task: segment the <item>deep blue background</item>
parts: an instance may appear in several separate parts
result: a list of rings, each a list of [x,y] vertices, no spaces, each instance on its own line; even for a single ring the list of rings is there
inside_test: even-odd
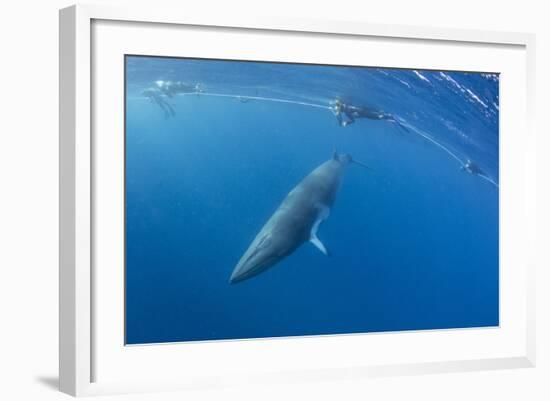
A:
[[[127,57],[126,190],[126,339],[129,344],[200,340],[489,326],[498,326],[498,189],[484,180],[461,171],[459,162],[420,136],[383,121],[361,120],[346,128],[339,127],[330,110],[255,100],[243,103],[235,99],[192,95],[169,99],[178,114],[166,120],[160,109],[139,94],[157,79],[203,83],[206,92],[273,97],[326,105],[336,96],[393,113],[421,132],[432,136],[461,159],[472,158],[498,183],[498,76],[490,74],[420,71],[377,69],[134,57]],[[347,152],[376,170],[372,172],[350,165],[330,218],[321,225],[318,235],[333,254],[328,259],[309,243],[260,276],[231,286],[227,281],[239,258],[287,193],[315,167],[329,158],[335,149]]]

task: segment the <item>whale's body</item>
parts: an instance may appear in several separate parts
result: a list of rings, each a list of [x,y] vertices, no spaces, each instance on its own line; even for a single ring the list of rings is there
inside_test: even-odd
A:
[[[332,158],[319,166],[308,175],[287,195],[281,204],[257,235],[234,269],[230,279],[231,283],[239,282],[262,273],[292,253],[307,240],[313,243],[319,250],[328,255],[328,251],[317,237],[317,230],[321,222],[328,217],[330,209],[333,205],[341,183],[341,179],[345,168],[352,160],[349,155],[335,153]]]

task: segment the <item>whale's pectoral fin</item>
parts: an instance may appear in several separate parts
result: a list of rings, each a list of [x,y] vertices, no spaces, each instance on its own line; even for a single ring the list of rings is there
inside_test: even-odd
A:
[[[324,245],[319,239],[319,238],[315,236],[310,238],[310,242],[316,247],[323,253],[327,256],[331,256],[330,253]]]
[[[319,214],[316,221],[313,225],[310,233],[310,237],[309,241],[315,246],[323,253],[327,256],[330,256],[330,253],[324,245],[317,236],[317,231],[321,222],[327,218],[329,214],[329,209],[325,206],[319,206]]]

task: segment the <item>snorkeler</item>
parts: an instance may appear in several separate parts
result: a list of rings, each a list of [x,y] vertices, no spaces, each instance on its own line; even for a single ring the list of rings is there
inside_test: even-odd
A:
[[[397,122],[391,114],[376,110],[367,107],[357,106],[343,102],[341,99],[336,99],[331,105],[331,110],[335,115],[340,126],[345,127],[355,122],[356,119],[361,118],[365,118],[375,120],[386,120],[392,122]]]
[[[165,118],[174,117],[176,113],[174,107],[165,99],[172,98],[176,95],[181,94],[196,94],[198,95],[203,92],[203,88],[200,83],[194,84],[188,84],[181,81],[167,81],[159,80],[154,83],[155,85],[146,89],[141,92],[143,96],[147,97],[151,102],[158,105],[164,111]]]
[[[165,100],[164,95],[158,88],[147,88],[140,93],[147,98],[148,98],[151,103],[156,104],[163,110],[165,118],[174,117],[175,113],[174,107]]]
[[[466,171],[471,174],[474,175],[482,176],[486,176],[485,172],[474,162],[472,160],[468,159],[465,164],[461,167],[461,170]]]
[[[461,168],[461,170],[464,171],[481,178],[485,180],[493,185],[497,188],[499,188],[499,184],[493,180],[490,176],[487,175],[485,171],[480,168],[476,163],[469,159],[468,158],[466,162]]]

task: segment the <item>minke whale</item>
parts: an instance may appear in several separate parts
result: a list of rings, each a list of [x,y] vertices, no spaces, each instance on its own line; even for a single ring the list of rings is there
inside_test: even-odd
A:
[[[259,232],[237,264],[230,277],[229,283],[237,283],[255,276],[267,270],[292,253],[305,242],[309,241],[323,253],[329,257],[329,252],[317,236],[318,227],[329,215],[330,209],[333,205],[341,183],[342,176],[348,164],[355,163],[367,168],[364,164],[353,160],[349,154],[339,154],[335,152],[331,159],[318,166],[293,189],[288,194],[278,208]]]

